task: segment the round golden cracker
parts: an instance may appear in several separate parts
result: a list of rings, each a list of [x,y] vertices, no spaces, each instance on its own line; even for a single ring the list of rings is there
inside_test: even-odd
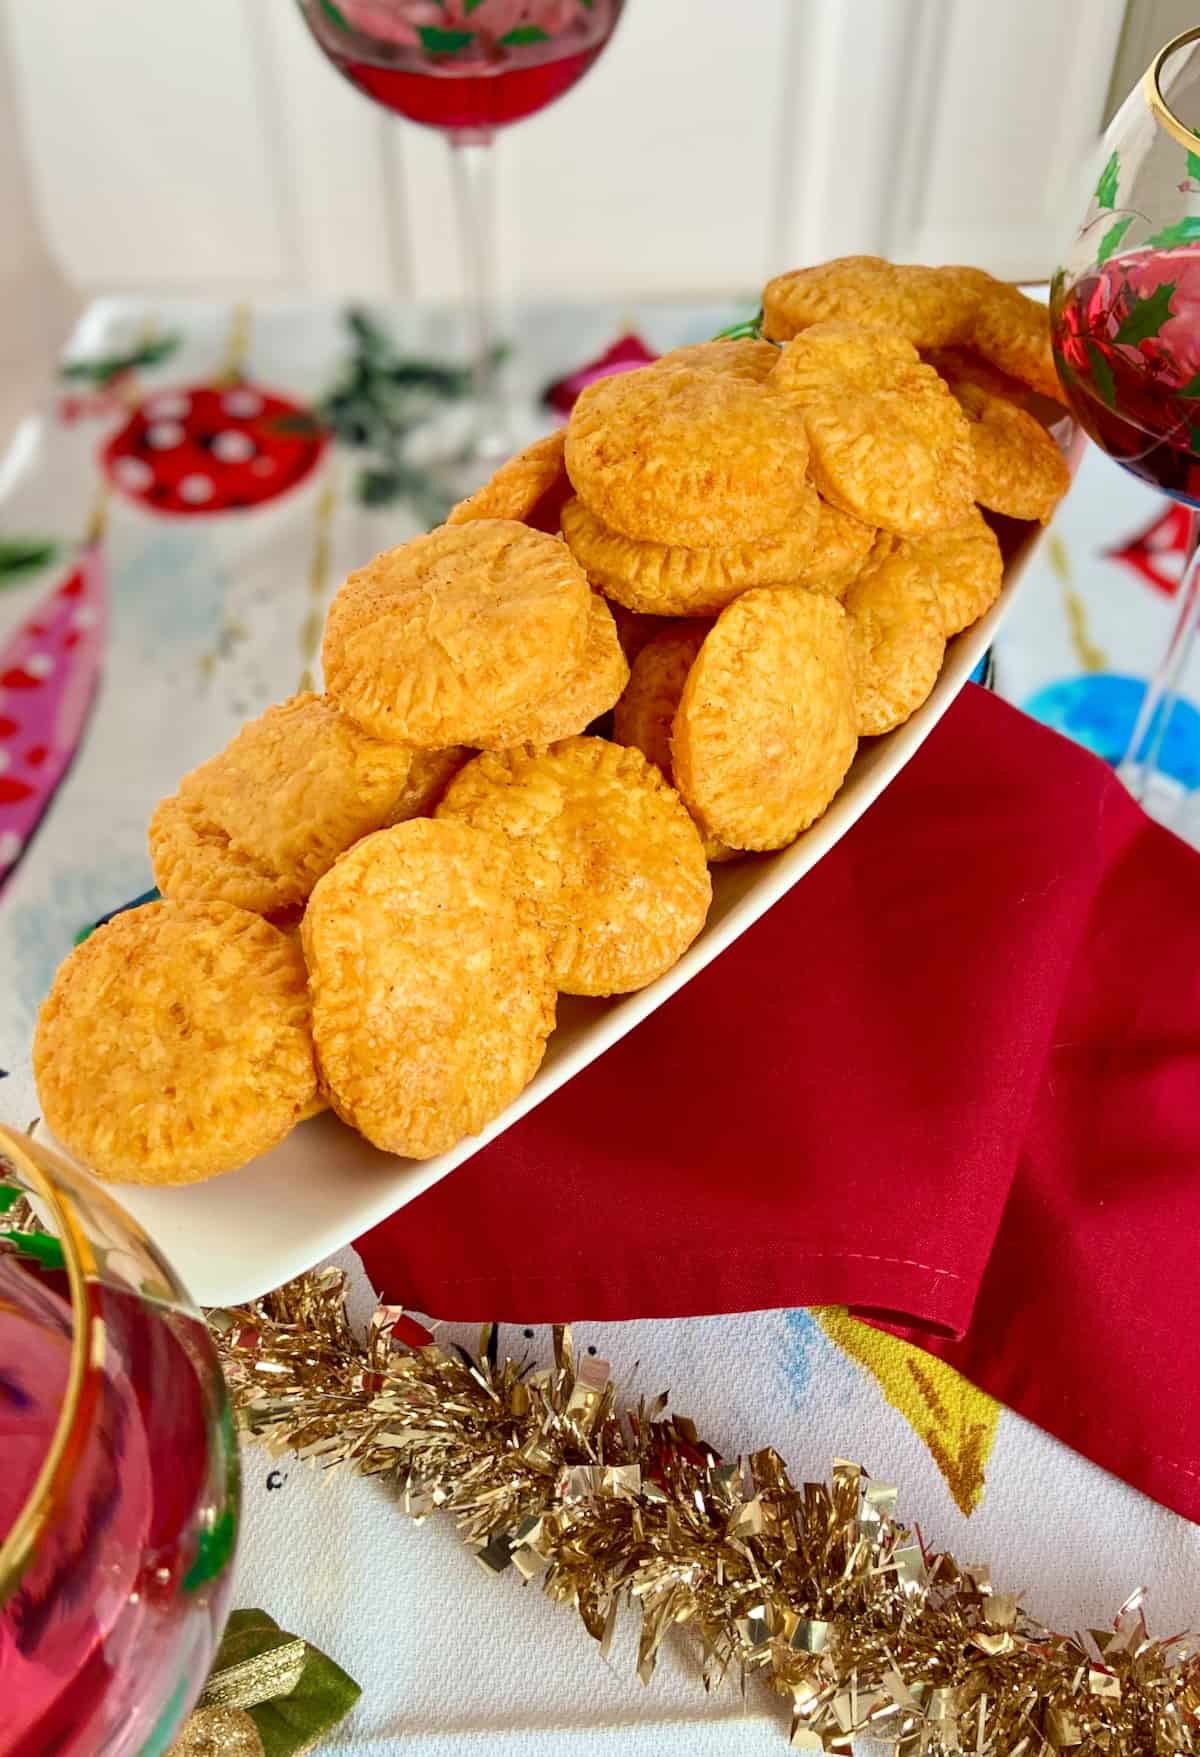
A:
[[[545,934],[521,902],[516,861],[503,842],[462,824],[419,818],[369,836],[345,854],[313,890],[301,930],[312,995],[313,1029],[323,1084],[338,1114],[384,1151],[419,1159],[430,1158],[480,1130],[523,1091],[540,1064],[556,1012]]]
[[[185,898],[216,897],[270,914],[301,903],[344,847],[387,822],[407,787],[411,752],[371,736],[322,697],[307,691],[271,708],[244,726],[223,751],[183,778],[178,797],[183,809],[157,813],[151,828],[152,855],[164,895]]]
[[[816,492],[809,488],[795,523],[776,535],[751,542],[711,548],[694,548],[635,540],[606,526],[579,497],[568,501],[562,509],[563,536],[595,587],[615,602],[642,614],[674,616],[713,616],[737,595],[755,585],[794,583],[802,576],[812,551],[818,526],[819,510]]]
[[[613,713],[613,738],[617,743],[636,748],[670,781],[672,775],[670,744],[672,724],[690,669],[711,626],[708,622],[680,621],[668,627],[643,649],[632,667],[629,683]]]
[[[564,460],[565,428],[561,428],[535,441],[504,463],[480,489],[456,505],[447,516],[446,522],[452,525],[480,519],[510,519],[525,523],[535,514],[541,501],[566,483]]]
[[[1070,471],[1056,441],[1032,414],[1001,396],[964,383],[955,388],[954,394],[968,416],[974,467],[975,500],[990,510],[1019,519],[1048,522],[1070,485]]]
[[[227,834],[212,823],[201,808],[175,794],[162,800],[149,822],[149,845],[155,884],[163,897],[182,903],[223,902],[280,921],[301,906],[292,877],[279,874],[232,844]]]
[[[635,747],[660,770],[667,782],[673,781],[670,741],[674,719],[689,672],[711,624],[704,622],[678,622],[668,627],[642,650],[633,666],[628,685],[613,713],[613,739],[619,744]],[[740,852],[707,835],[700,826],[705,855],[710,864],[733,858]]]
[[[700,836],[677,794],[639,751],[595,738],[569,738],[543,751],[523,749],[481,755],[457,776],[438,810],[438,818],[455,818],[507,839],[523,864],[532,855],[526,886],[549,913],[556,905],[560,924],[552,958],[559,989],[572,994],[607,995],[640,989],[675,964],[704,924],[712,892]],[[550,894],[545,868],[548,860],[558,880],[557,895]]]
[[[863,522],[900,535],[917,535],[959,524],[966,518],[973,500],[974,473],[968,421],[947,387],[938,379],[942,394],[892,391],[813,406],[804,410],[812,447],[811,472],[821,495]]]
[[[1003,582],[1003,557],[997,537],[978,509],[974,507],[969,517],[961,526],[922,538],[901,541],[898,552],[916,561],[923,576],[932,583],[941,609],[941,632],[948,638],[977,621],[998,598]]]
[[[968,338],[972,347],[997,369],[1014,377],[1046,397],[1061,402],[1062,390],[1053,362],[1047,306],[1023,294],[1018,288],[989,278],[972,317]]]
[[[162,901],[123,912],[89,936],[61,965],[37,1021],[32,1060],[42,1112],[56,1138],[100,1177],[132,1183],[180,1184],[198,1181],[244,1164],[278,1145],[318,1096],[305,969],[299,946],[258,916],[227,904]]]
[[[823,499],[819,499],[817,524],[812,553],[800,577],[800,583],[807,589],[840,598],[867,562],[879,533],[871,527]]]
[[[845,778],[856,748],[856,721],[846,616],[833,598],[804,591],[757,589],[743,595],[722,612],[691,666],[674,722],[671,747],[673,773],[682,796],[709,834],[738,849],[771,849],[787,845],[825,810]]]
[[[682,367],[710,370],[752,383],[762,384],[768,379],[778,358],[778,350],[771,342],[747,337],[718,339],[682,346],[663,354],[653,365],[669,369]]]
[[[406,784],[384,827],[389,827],[416,817],[432,815],[450,780],[474,753],[464,746],[453,746],[443,750],[420,750],[412,752],[412,759]]]
[[[608,600],[621,646],[628,663],[632,666],[639,652],[663,629],[671,625],[674,619],[666,616],[646,615],[628,610],[616,600]]]
[[[590,596],[587,579],[563,542],[510,520],[477,520],[437,529],[383,554],[348,579],[330,606],[322,649],[327,692],[340,708],[377,736],[428,750],[459,744],[489,748],[502,724],[552,693],[582,661],[588,631]]]
[[[903,337],[840,322],[822,322],[809,327],[784,347],[771,383],[802,409],[810,437],[810,472],[820,494],[866,524],[907,535],[962,522],[972,502],[972,469],[968,421],[944,381]]]
[[[929,389],[938,376],[932,367],[923,364],[915,346],[900,334],[871,328],[846,321],[828,320],[810,326],[780,350],[770,384],[806,405],[893,390]]]
[[[882,734],[905,721],[926,700],[937,678],[945,651],[941,604],[932,577],[911,553],[896,552],[863,574],[850,588],[845,601],[854,665],[854,689],[860,735]]]
[[[868,327],[894,331],[920,347],[942,346],[960,339],[969,325],[979,294],[976,271],[893,264],[872,256],[851,256],[783,274],[769,281],[763,294],[763,333],[773,340],[787,340],[816,323],[829,319],[843,319]]]
[[[496,729],[492,741],[494,748],[505,748],[519,744],[546,745],[581,732],[611,709],[628,681],[629,670],[610,609],[602,597],[593,592],[589,609],[589,630],[582,663],[552,694]]]
[[[1023,407],[1031,396],[1030,387],[992,365],[968,346],[925,351],[922,356],[945,380],[956,394],[964,385],[997,396]]]
[[[567,432],[565,464],[574,490],[605,525],[639,541],[691,547],[720,547],[770,536],[802,520],[810,491],[805,472],[809,448],[800,411],[765,387],[704,368],[686,367],[668,370],[656,365],[596,382],[584,390],[572,410]]]

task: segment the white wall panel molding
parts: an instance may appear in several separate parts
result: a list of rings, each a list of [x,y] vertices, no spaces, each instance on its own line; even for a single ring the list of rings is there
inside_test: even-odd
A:
[[[899,253],[921,260],[977,262],[1008,278],[1039,278],[1050,275],[1064,233],[1073,224],[1081,174],[1102,123],[1104,102],[1124,15],[1124,0],[982,0],[932,0],[945,26],[944,59],[932,109],[934,124],[921,187],[911,202],[908,235],[896,245]]]
[[[1073,204],[1078,169],[1097,128],[1125,13],[1120,0],[631,0],[613,43],[578,87],[546,111],[500,136],[496,150],[501,285],[509,295],[548,298],[744,294],[772,269],[847,251],[874,251],[917,260],[973,260],[1012,277],[1045,273]],[[30,195],[51,254],[75,287],[220,292],[285,289],[453,299],[462,285],[444,141],[375,109],[323,62],[289,0],[34,0],[0,0],[9,35]]]

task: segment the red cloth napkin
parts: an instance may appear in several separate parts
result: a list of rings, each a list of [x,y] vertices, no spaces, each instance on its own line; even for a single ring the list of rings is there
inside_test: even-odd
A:
[[[626,1039],[448,1178],[358,1242],[383,1297],[435,1315],[520,1322],[672,1316],[831,1303],[846,1304],[950,1360],[980,1387],[1169,1506],[1200,1520],[1200,927],[1200,857],[1145,817],[1102,763],[989,694],[969,687],[914,760],[844,840],[758,924]]]

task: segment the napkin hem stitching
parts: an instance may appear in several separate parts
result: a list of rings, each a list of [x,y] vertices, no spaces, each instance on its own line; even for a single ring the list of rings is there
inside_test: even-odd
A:
[[[911,1259],[866,1253],[852,1250],[798,1250],[790,1253],[791,1258],[832,1261],[853,1260],[913,1268],[929,1274],[961,1282],[967,1278],[959,1272]],[[494,1283],[495,1271],[466,1276],[456,1277],[456,1285],[465,1286]],[[735,1251],[721,1253],[721,1263],[727,1263],[740,1260],[742,1253]],[[549,1276],[527,1278],[535,1283],[554,1279]]]

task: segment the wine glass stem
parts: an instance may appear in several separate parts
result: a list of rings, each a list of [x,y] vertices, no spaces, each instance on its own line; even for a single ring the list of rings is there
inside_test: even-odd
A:
[[[483,455],[503,456],[509,451],[507,414],[501,396],[496,354],[495,205],[494,151],[490,137],[472,133],[448,135],[453,196],[457,218],[464,278],[472,360],[472,380],[476,411],[475,448]]]
[[[1147,686],[1119,772],[1139,803],[1147,804],[1158,780],[1162,791],[1180,793],[1171,782],[1163,790],[1159,756],[1200,622],[1200,512],[1192,511],[1188,542],[1188,559],[1178,591],[1176,618],[1171,638]],[[1161,818],[1165,815],[1159,808],[1153,815]]]

